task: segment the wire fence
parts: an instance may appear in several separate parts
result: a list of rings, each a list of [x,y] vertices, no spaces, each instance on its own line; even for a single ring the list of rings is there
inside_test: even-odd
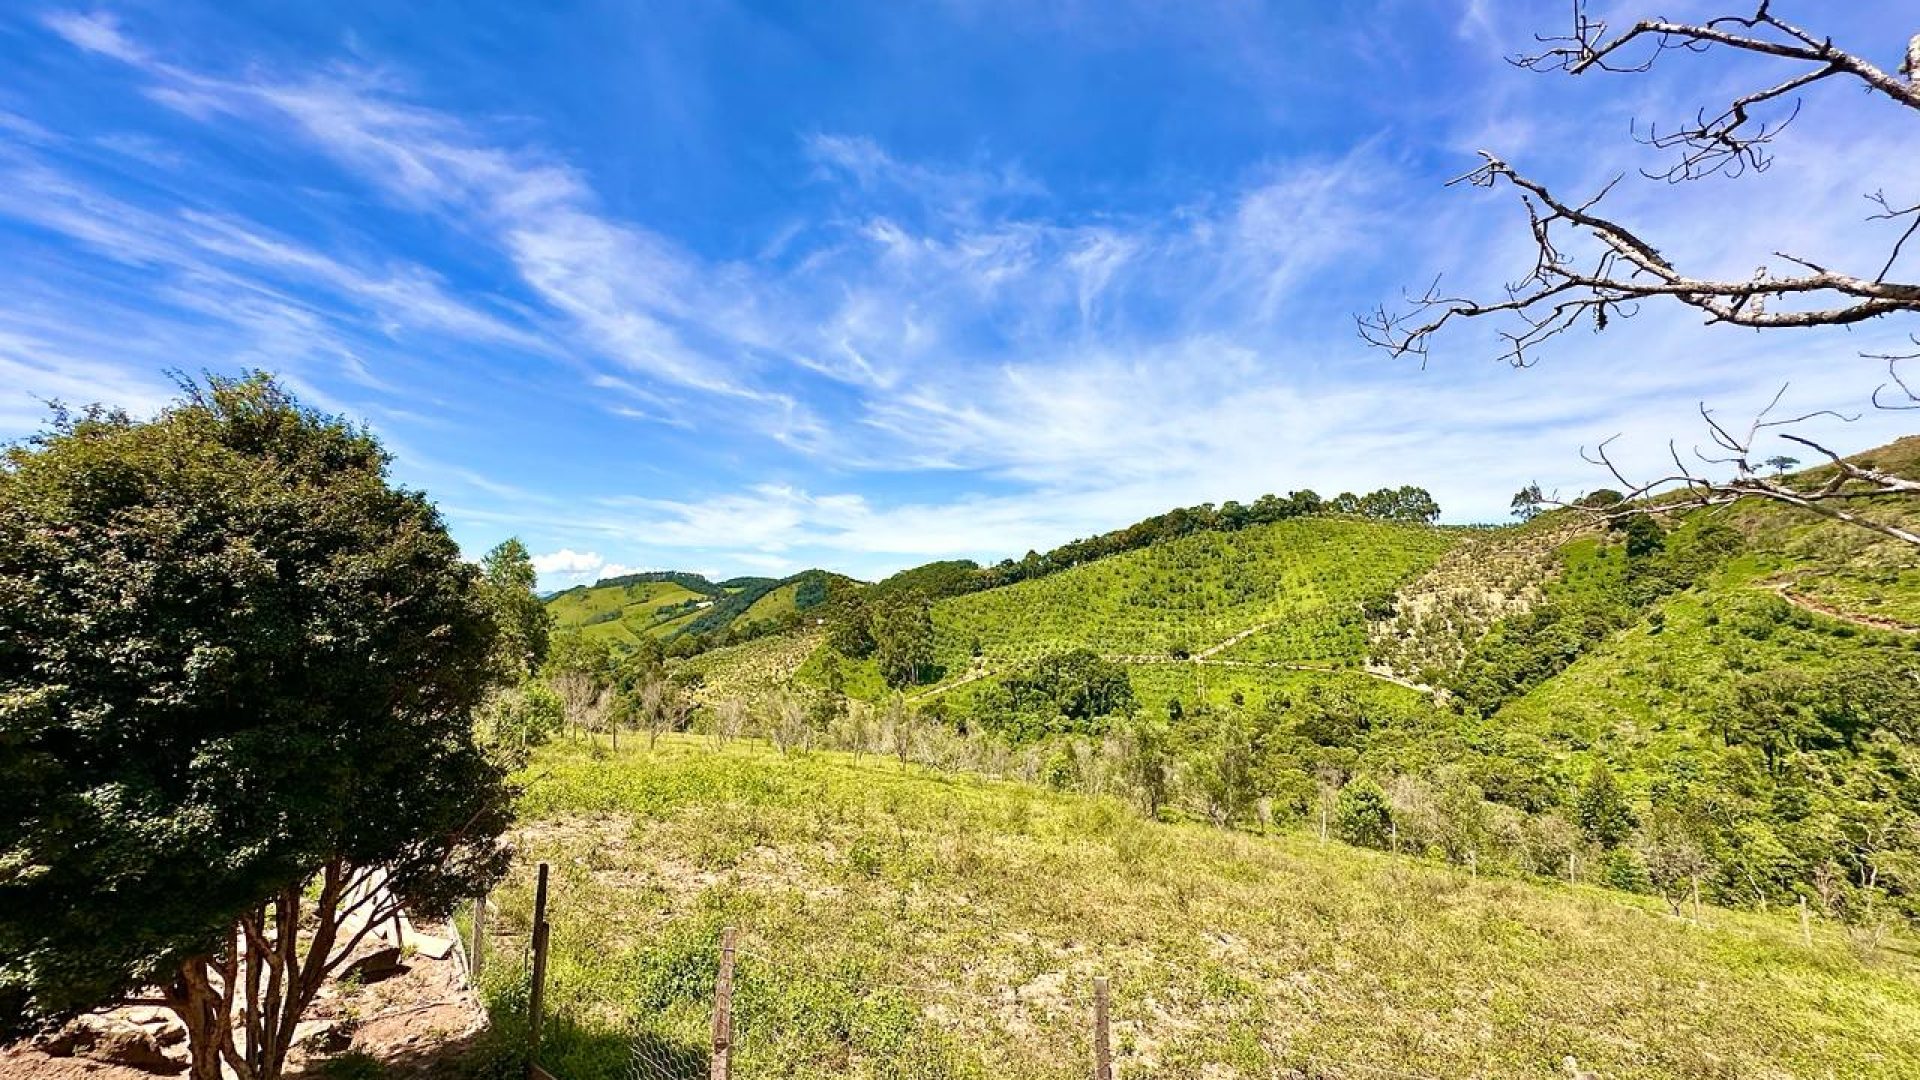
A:
[[[618,1064],[556,1075],[542,1050],[550,925],[547,917],[548,867],[539,864],[531,924],[520,915],[507,927],[484,898],[464,907],[454,922],[460,949],[477,985],[491,969],[524,990],[530,1080],[731,1080],[797,1076],[930,1077],[953,1075],[1007,1075],[1114,1080],[1117,1047],[1107,978],[1088,974],[983,990],[900,977],[887,965],[850,966],[781,951],[781,942],[743,942],[730,927],[700,939],[663,942],[636,963],[652,968],[626,1009],[627,1024]],[[1262,1049],[1259,1062],[1234,1074],[1304,1080],[1379,1077],[1389,1080],[1440,1080],[1400,1054],[1381,1062],[1342,1060],[1269,1031],[1255,1036]],[[1794,939],[1811,947],[1822,928],[1803,923],[1765,936]],[[1762,936],[1746,927],[1697,925],[1703,930]],[[583,1018],[561,1015],[560,1022],[577,1032]],[[1650,908],[1624,904],[1651,917],[1670,917]]]
[[[950,1075],[964,1062],[983,1062],[988,1075],[1000,1075],[1010,1063],[999,1060],[992,1032],[1009,1016],[1030,1036],[1039,1028],[1050,1053],[1047,1062],[1022,1061],[1021,1075],[1073,1077],[1111,1077],[1110,1041],[1102,1035],[1106,1012],[1104,980],[1094,980],[1098,1010],[1086,1012],[1084,1002],[1023,1001],[1015,992],[977,993],[948,986],[880,979],[760,951],[730,947],[731,929],[714,943],[709,1012],[697,1033],[685,1014],[637,1012],[631,1024],[627,1080],[704,1080],[820,1075],[920,1077]]]

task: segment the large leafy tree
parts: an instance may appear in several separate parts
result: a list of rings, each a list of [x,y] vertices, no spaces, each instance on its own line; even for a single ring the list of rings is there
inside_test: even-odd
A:
[[[17,1032],[153,987],[186,1023],[194,1078],[278,1076],[299,1016],[369,927],[403,905],[432,915],[503,873],[510,803],[502,772],[474,741],[472,712],[495,678],[496,624],[476,569],[464,561],[426,496],[389,485],[386,453],[364,429],[306,410],[267,376],[186,385],[184,397],[149,422],[98,409],[57,415],[49,430],[0,457],[0,1023]]]

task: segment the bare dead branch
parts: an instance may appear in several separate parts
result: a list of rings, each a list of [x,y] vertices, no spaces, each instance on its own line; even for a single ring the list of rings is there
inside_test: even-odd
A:
[[[1896,201],[1880,190],[1866,196],[1877,209],[1866,219],[1891,225],[1888,246],[1859,269],[1828,265],[1789,251],[1775,250],[1776,268],[1760,266],[1745,280],[1697,274],[1673,261],[1648,235],[1598,209],[1620,182],[1619,176],[1585,199],[1569,199],[1486,150],[1481,165],[1449,182],[1515,192],[1536,250],[1531,268],[1489,297],[1447,293],[1439,280],[1395,311],[1383,306],[1356,319],[1362,339],[1397,356],[1427,357],[1433,338],[1458,320],[1487,319],[1496,325],[1503,360],[1521,368],[1532,364],[1544,343],[1581,325],[1604,331],[1614,319],[1634,316],[1646,302],[1671,301],[1701,313],[1706,323],[1763,329],[1851,326],[1877,319],[1920,315],[1920,280],[1901,280],[1902,263],[1920,229],[1920,201]],[[1766,172],[1776,140],[1802,112],[1801,92],[1822,84],[1846,85],[1920,114],[1920,34],[1913,37],[1897,74],[1825,37],[1779,18],[1763,0],[1746,13],[1693,22],[1645,19],[1617,32],[1575,0],[1569,33],[1537,37],[1539,50],[1510,60],[1532,71],[1570,74],[1647,72],[1669,54],[1732,53],[1791,68],[1677,125],[1635,124],[1630,134],[1644,145],[1678,155],[1664,169],[1642,170],[1643,176],[1669,182]],[[1920,496],[1920,483],[1851,464],[1787,429],[1820,416],[1851,419],[1826,410],[1789,417],[1775,415],[1785,389],[1741,431],[1724,425],[1702,404],[1709,448],[1693,448],[1693,463],[1732,471],[1731,480],[1705,477],[1670,443],[1674,472],[1646,484],[1632,484],[1612,462],[1607,441],[1582,457],[1608,471],[1636,502],[1657,495],[1661,510],[1758,498],[1789,504],[1917,545],[1920,535],[1846,508],[1876,498]],[[1819,451],[1831,461],[1825,481],[1815,484],[1762,474],[1751,460],[1756,438],[1773,434]],[[1873,393],[1879,408],[1920,409],[1920,396],[1900,372],[1900,362],[1920,358],[1920,348],[1909,354],[1865,354],[1888,362],[1888,382]]]
[[[1584,460],[1604,469],[1623,490],[1622,501],[1597,506],[1543,499],[1546,504],[1575,510],[1604,521],[1636,513],[1665,514],[1758,499],[1782,503],[1920,547],[1920,534],[1897,522],[1861,513],[1851,504],[1871,504],[1874,500],[1920,497],[1920,482],[1849,460],[1815,440],[1779,429],[1822,416],[1848,421],[1855,419],[1825,409],[1789,417],[1772,417],[1787,391],[1785,386],[1739,433],[1723,423],[1702,403],[1698,408],[1711,440],[1725,452],[1716,456],[1695,448],[1693,456],[1706,465],[1731,466],[1734,474],[1726,479],[1709,478],[1691,468],[1672,441],[1667,447],[1674,471],[1647,481],[1632,481],[1608,451],[1618,436],[1602,441],[1593,451],[1581,450]],[[1818,453],[1828,461],[1824,478],[1807,474],[1767,476],[1753,462],[1757,438],[1765,432]]]
[[[1637,302],[1664,297],[1705,313],[1708,322],[1755,328],[1800,328],[1850,325],[1889,315],[1920,313],[1920,284],[1887,280],[1898,250],[1872,278],[1838,271],[1790,254],[1779,255],[1805,272],[1778,275],[1763,267],[1747,280],[1708,279],[1686,275],[1633,229],[1591,210],[1597,198],[1576,206],[1561,199],[1543,184],[1521,174],[1493,154],[1482,152],[1484,164],[1468,178],[1479,187],[1510,185],[1520,191],[1537,251],[1534,266],[1497,301],[1444,295],[1437,283],[1402,312],[1377,311],[1358,320],[1363,339],[1396,355],[1426,355],[1430,339],[1455,320],[1502,315],[1514,318],[1516,327],[1500,333],[1507,346],[1501,357],[1517,366],[1528,366],[1534,347],[1589,318],[1602,330],[1613,317],[1631,317]],[[1589,242],[1593,249],[1583,267],[1563,252],[1562,231]],[[1797,301],[1796,307],[1772,302]]]

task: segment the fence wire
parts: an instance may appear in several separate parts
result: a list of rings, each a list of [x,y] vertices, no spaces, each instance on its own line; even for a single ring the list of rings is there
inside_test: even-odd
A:
[[[710,1075],[710,1051],[704,1048],[675,1045],[653,1031],[639,1030],[632,1034],[625,1080],[706,1080]]]
[[[794,1075],[874,1075],[908,1077],[950,1072],[964,1061],[976,1061],[994,1076],[998,1059],[1009,1054],[1020,1061],[1020,1073],[1042,1078],[1087,1076],[1091,1050],[1091,1003],[1073,995],[1023,994],[1013,989],[982,993],[945,985],[866,975],[748,949],[735,950],[728,1069],[715,1072],[710,1012],[697,1033],[687,1009],[677,1007],[667,1012],[637,1010],[629,1030],[625,1080],[706,1080],[710,1076],[754,1078]]]

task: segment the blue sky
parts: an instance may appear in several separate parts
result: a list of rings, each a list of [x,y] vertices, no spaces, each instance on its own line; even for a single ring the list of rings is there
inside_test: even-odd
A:
[[[1486,147],[1572,192],[1654,162],[1627,134],[1630,117],[1687,118],[1739,72],[1710,58],[1640,78],[1547,78],[1500,61],[1563,18],[1564,2],[1385,0],[1369,3],[580,3],[247,5],[157,1],[92,7],[10,3],[0,33],[0,438],[34,430],[49,398],[151,409],[169,395],[166,369],[275,370],[315,405],[368,421],[394,451],[399,479],[430,491],[470,553],[517,533],[535,550],[548,588],[640,567],[774,575],[820,564],[870,577],[940,556],[1014,557],[1178,505],[1311,487],[1325,494],[1412,482],[1432,489],[1453,521],[1498,520],[1522,483],[1579,491],[1602,482],[1577,451],[1611,434],[1629,466],[1655,468],[1670,436],[1699,441],[1696,403],[1750,412],[1791,379],[1794,408],[1860,407],[1883,373],[1857,353],[1901,342],[1906,326],[1760,336],[1654,308],[1602,335],[1570,334],[1525,372],[1499,365],[1489,326],[1452,333],[1424,367],[1365,348],[1351,317],[1447,270],[1451,285],[1491,287],[1526,268],[1524,224],[1509,196],[1443,187]],[[1854,97],[1814,97],[1766,177],[1675,188],[1631,179],[1607,204],[1703,268],[1744,276],[1779,247],[1843,262],[1883,248],[1862,195],[1911,180],[1912,128]],[[1893,4],[1832,5],[1776,4],[1892,67],[1912,30]],[[1904,433],[1903,415],[1870,413],[1854,424],[1816,426],[1839,447],[1856,450]]]

